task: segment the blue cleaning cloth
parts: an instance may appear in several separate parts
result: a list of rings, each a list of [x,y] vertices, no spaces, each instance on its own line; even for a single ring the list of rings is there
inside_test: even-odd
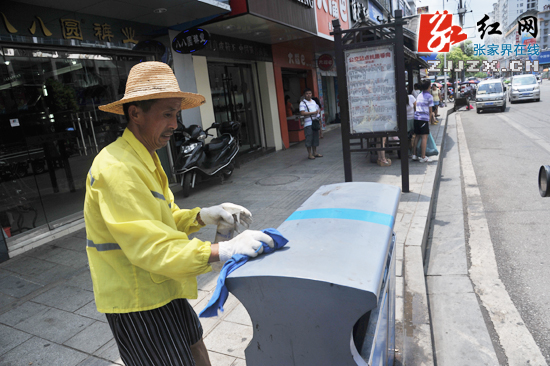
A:
[[[199,317],[213,317],[218,315],[218,309],[223,312],[224,311],[223,306],[228,298],[228,291],[225,282],[227,276],[235,270],[243,265],[248,261],[250,257],[246,255],[236,254],[232,256],[232,258],[225,263],[220,272],[217,282],[216,288],[210,300],[205,308],[200,312]],[[262,242],[263,250],[263,254],[269,254],[286,245],[288,241],[277,229],[269,228],[261,231],[273,238],[274,244],[273,248]]]

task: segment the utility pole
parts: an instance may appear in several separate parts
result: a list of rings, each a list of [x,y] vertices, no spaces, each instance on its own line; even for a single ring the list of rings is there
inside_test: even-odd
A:
[[[464,19],[466,11],[466,10],[465,6],[463,9],[463,1],[459,0],[459,6],[458,10],[460,27],[464,29]],[[461,81],[464,82],[465,76],[465,72],[464,68],[461,72]],[[465,53],[465,42],[461,42],[460,46],[463,53]]]
[[[443,67],[444,73],[444,102],[447,103],[448,88],[447,85],[447,71],[445,71],[447,67],[447,64],[446,53],[444,53],[444,69]],[[445,0],[442,0],[443,4],[443,12],[445,9]]]

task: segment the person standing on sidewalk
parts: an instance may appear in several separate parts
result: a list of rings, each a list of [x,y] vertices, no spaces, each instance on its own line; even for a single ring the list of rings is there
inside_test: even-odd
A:
[[[412,96],[416,99],[421,92],[420,89],[420,85],[419,83],[415,83],[413,87],[414,88],[412,92]]]
[[[430,80],[425,80],[421,82],[421,88],[422,92],[418,97],[416,101],[416,110],[414,113],[414,127],[415,137],[413,143],[413,151],[412,160],[417,160],[422,163],[431,162],[431,159],[425,155],[426,151],[427,141],[430,132],[429,125],[431,118],[435,118],[433,115],[434,113],[432,108],[434,104],[432,95],[429,91],[430,87]],[[419,137],[421,140],[421,157],[417,158],[417,145]]]
[[[304,117],[304,121],[305,143],[307,149],[308,155],[308,159],[312,160],[318,157],[322,157],[322,155],[316,150],[319,145],[319,134],[317,130],[314,132],[312,124],[312,118],[320,119],[319,111],[319,107],[316,102],[312,99],[313,95],[312,90],[307,87],[304,91],[304,100],[300,104],[300,114]]]
[[[143,62],[134,66],[129,73],[124,97],[118,101],[98,107],[102,111],[126,116],[128,124],[122,136],[106,147],[96,156],[87,177],[84,210],[87,240],[87,252],[97,310],[105,313],[125,366],[210,366],[209,356],[202,338],[203,332],[199,319],[187,300],[197,298],[197,276],[212,270],[210,262],[227,260],[235,254],[244,254],[254,257],[263,242],[273,247],[273,239],[259,231],[247,230],[230,240],[213,244],[196,238],[190,240],[188,236],[206,225],[223,222],[234,225],[233,211],[242,215],[251,215],[244,207],[228,203],[206,208],[181,209],[176,205],[163,168],[155,151],[166,146],[177,126],[177,115],[181,110],[195,107],[205,103],[204,97],[198,94],[182,92],[170,67],[162,62]]]
[[[432,86],[431,92],[433,100],[434,105],[433,108],[433,119],[431,123],[435,125],[436,124],[438,123],[437,117],[439,116],[438,111],[438,107],[440,103],[440,90],[435,83]]]
[[[408,94],[408,103],[406,107],[407,115],[407,133],[409,138],[408,139],[409,147],[411,142],[412,143],[411,139],[414,134],[414,114],[416,110],[416,99],[412,94]],[[409,155],[411,150],[412,149],[409,149]],[[415,86],[416,88],[416,83]]]

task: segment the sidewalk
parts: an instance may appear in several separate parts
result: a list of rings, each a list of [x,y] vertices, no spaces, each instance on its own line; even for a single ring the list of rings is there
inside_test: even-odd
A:
[[[122,364],[115,344],[104,315],[96,313],[85,250],[85,231],[81,230],[22,254],[0,265],[0,365],[37,365],[98,366]],[[303,142],[245,164],[234,172],[233,177],[222,185],[215,182],[201,185],[192,191],[189,198],[184,199],[180,191],[175,193],[177,204],[181,207],[209,206],[229,201],[246,206],[254,215],[253,229],[277,227],[322,185],[342,182],[344,178],[340,126],[329,126],[332,130],[325,133],[319,150],[325,157],[309,161]],[[397,365],[433,365],[433,351],[422,256],[428,236],[434,190],[439,175],[440,165],[436,156],[436,161],[426,164],[410,161],[410,192],[402,194],[394,228],[397,238],[397,305],[396,309]],[[244,352],[252,336],[251,322],[243,306],[231,294],[220,317],[202,320],[205,340],[213,366],[246,366]],[[381,167],[370,162],[365,153],[352,153],[353,181],[375,182],[401,186],[400,161],[395,154],[391,154],[392,167]],[[190,302],[198,313],[205,306],[214,288],[217,275],[216,271],[199,277],[199,296]],[[440,111],[441,124],[429,127],[440,151],[446,125],[447,107]],[[215,228],[205,228],[195,235],[205,240],[214,240]]]

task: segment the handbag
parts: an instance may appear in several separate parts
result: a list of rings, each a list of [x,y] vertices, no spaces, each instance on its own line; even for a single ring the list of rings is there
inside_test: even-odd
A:
[[[312,123],[312,130],[315,131],[319,131],[321,128],[319,119],[311,117]],[[306,102],[304,100],[304,103],[308,112],[310,112],[310,111]]]

